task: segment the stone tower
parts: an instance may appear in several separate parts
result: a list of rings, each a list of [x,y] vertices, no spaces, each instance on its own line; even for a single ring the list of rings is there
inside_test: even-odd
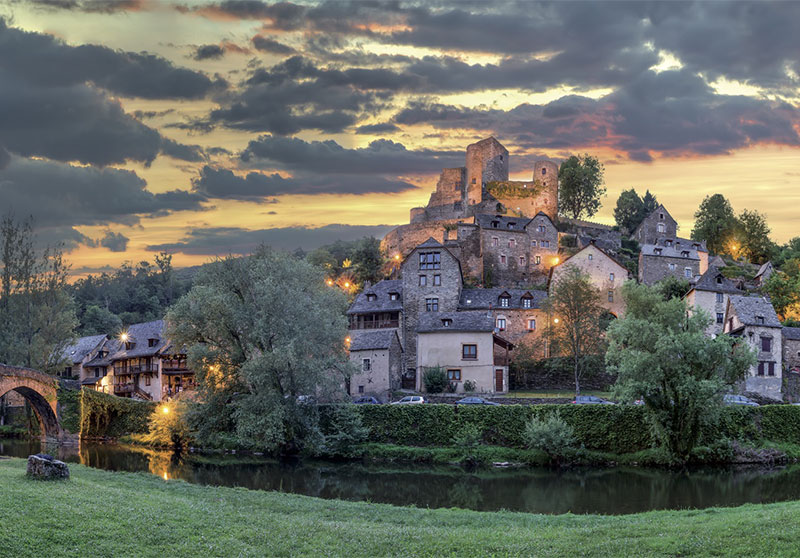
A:
[[[541,160],[536,162],[534,166],[533,177],[534,181],[539,181],[542,185],[541,195],[537,196],[536,210],[544,213],[554,220],[558,217],[558,167],[554,162],[547,160]]]
[[[464,207],[481,203],[482,199],[482,187],[485,182],[494,181],[507,181],[509,172],[509,151],[492,136],[476,143],[469,145],[466,150],[466,186],[464,190],[465,199]]]

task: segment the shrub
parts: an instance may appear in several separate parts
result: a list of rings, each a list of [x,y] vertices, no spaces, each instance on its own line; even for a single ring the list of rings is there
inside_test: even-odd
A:
[[[453,443],[457,446],[466,449],[474,448],[481,444],[482,440],[482,431],[476,424],[468,423],[460,427],[460,428],[453,437]]]
[[[152,412],[149,424],[149,432],[141,439],[146,443],[154,446],[180,448],[188,445],[192,438],[186,418],[187,407],[186,403],[178,401],[169,403],[162,403]]]
[[[458,384],[455,382],[449,382],[447,385],[447,392],[450,393],[455,393],[457,392]]]
[[[117,438],[124,435],[133,434],[143,434],[149,432],[149,422],[152,412],[156,408],[156,403],[147,401],[140,401],[118,397],[85,388],[81,389],[81,403],[80,432],[82,438],[100,438],[104,437]]]
[[[464,383],[464,391],[468,393],[470,393],[475,392],[477,387],[475,382],[472,380],[466,380]]]
[[[369,429],[363,426],[361,415],[355,405],[344,404],[346,405],[332,405],[326,416],[323,432],[323,439],[321,453],[331,457],[355,457],[361,453],[360,444],[365,442],[369,433]]]
[[[440,367],[432,367],[426,369],[423,375],[423,380],[427,393],[441,393],[448,387],[449,383],[446,371]]]
[[[557,414],[553,414],[543,419],[535,417],[526,423],[523,436],[526,444],[529,448],[543,451],[553,456],[558,456],[563,455],[564,451],[575,444],[575,438],[574,429],[569,425]]]

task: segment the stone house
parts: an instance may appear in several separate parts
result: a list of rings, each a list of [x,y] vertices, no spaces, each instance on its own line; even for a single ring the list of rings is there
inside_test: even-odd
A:
[[[508,391],[508,353],[514,347],[511,343],[496,334],[492,317],[481,311],[466,311],[462,312],[449,312],[427,313],[421,316],[419,321],[416,352],[418,356],[417,391],[424,391],[424,373],[431,368],[440,367],[446,371],[449,381],[455,385],[457,394],[464,392],[464,382],[471,381],[475,386],[475,391],[479,393],[504,393]]]
[[[774,267],[771,261],[767,261],[766,263],[762,264],[754,277],[753,282],[756,287],[759,288],[763,287],[766,282],[773,273],[774,271]]]
[[[729,295],[725,316],[724,333],[741,339],[757,352],[757,363],[753,366],[744,382],[744,391],[753,392],[772,399],[781,400],[783,347],[782,342],[783,335],[782,326],[771,303],[765,297],[757,296]]]
[[[737,288],[734,282],[727,278],[715,267],[711,267],[698,278],[684,298],[690,308],[700,308],[710,316],[712,321],[706,330],[706,335],[714,337],[722,333],[724,328],[726,309],[730,295],[739,295],[743,294],[741,290]]]
[[[659,239],[664,238],[675,238],[677,235],[677,222],[666,209],[662,203],[657,208],[646,217],[642,221],[634,232],[633,237],[637,240],[640,245],[651,244],[656,244]]]
[[[800,327],[783,327],[782,331],[783,337],[783,355],[784,369],[790,371],[795,371],[800,372]]]
[[[616,317],[623,317],[625,309],[625,305],[621,291],[622,286],[629,277],[629,272],[622,264],[592,243],[587,246],[563,262],[558,264],[550,270],[549,292],[552,292],[563,272],[570,266],[576,267],[589,276],[592,284],[600,291],[601,295],[600,304]]]
[[[350,332],[349,355],[356,369],[347,382],[346,388],[350,396],[371,395],[382,401],[388,400],[391,390],[397,390],[403,387],[401,383],[402,349],[397,328],[385,329],[361,330]]]
[[[659,238],[656,243],[642,245],[639,256],[638,277],[640,282],[650,286],[670,276],[688,281],[692,281],[696,277],[703,274],[707,271],[708,254],[701,242],[677,238]]]
[[[107,339],[106,335],[102,334],[100,335],[88,336],[79,338],[73,343],[63,349],[62,356],[65,362],[65,368],[59,374],[60,377],[71,378],[75,377],[79,380],[83,380],[90,372],[85,369],[84,365],[91,360],[99,348]]]

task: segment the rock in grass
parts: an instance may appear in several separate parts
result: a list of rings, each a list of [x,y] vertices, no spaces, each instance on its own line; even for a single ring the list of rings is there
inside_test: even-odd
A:
[[[27,474],[30,478],[45,480],[68,480],[70,475],[68,466],[63,462],[55,459],[51,456],[46,454],[36,454],[28,457],[27,468]]]

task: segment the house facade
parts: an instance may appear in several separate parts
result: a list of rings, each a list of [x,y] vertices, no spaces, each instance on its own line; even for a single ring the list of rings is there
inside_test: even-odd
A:
[[[93,357],[101,346],[107,339],[106,335],[93,335],[79,338],[72,344],[64,348],[62,355],[65,362],[65,367],[58,375],[65,378],[76,378],[81,381],[88,373],[85,366]]]
[[[800,327],[783,327],[782,331],[783,335],[783,354],[784,370],[800,372]]]
[[[379,401],[385,401],[389,399],[391,391],[403,389],[401,372],[402,350],[397,328],[388,328],[384,329],[350,331],[349,352],[350,360],[354,365],[355,371],[350,377],[346,385],[346,389],[349,395],[354,396],[367,395],[376,397]]]
[[[743,294],[741,290],[737,288],[734,282],[726,278],[717,267],[709,267],[705,274],[700,276],[692,286],[690,291],[684,297],[690,309],[701,309],[711,317],[711,322],[706,330],[706,335],[714,337],[722,333],[725,325],[725,314],[730,296]]]
[[[761,296],[729,295],[725,316],[724,333],[740,339],[757,353],[757,362],[751,369],[742,386],[745,391],[753,392],[772,399],[781,400],[783,361],[783,328],[770,302]]]

